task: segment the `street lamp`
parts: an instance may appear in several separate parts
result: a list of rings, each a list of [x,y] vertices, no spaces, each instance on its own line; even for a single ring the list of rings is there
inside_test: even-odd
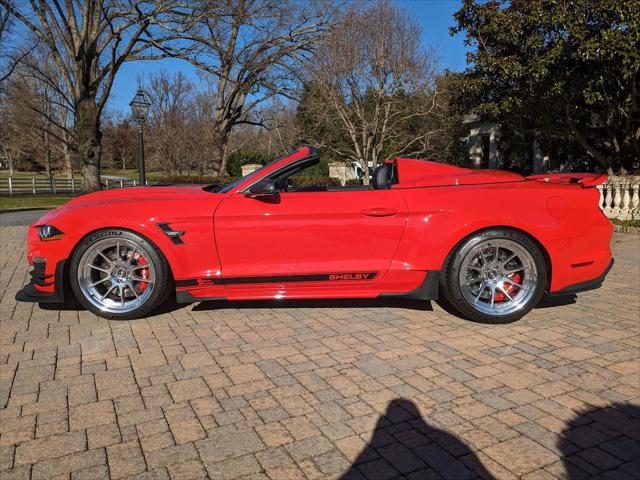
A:
[[[140,185],[146,185],[145,173],[144,156],[143,126],[146,122],[151,103],[147,99],[146,92],[141,88],[138,89],[134,97],[130,103],[130,105],[134,119],[138,125],[139,156],[138,160],[139,178]]]

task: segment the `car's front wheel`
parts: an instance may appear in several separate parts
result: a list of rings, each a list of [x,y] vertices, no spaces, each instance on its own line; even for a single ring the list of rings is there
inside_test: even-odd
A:
[[[448,258],[441,276],[441,289],[445,302],[466,317],[476,321],[487,323],[508,323],[519,319],[536,306],[544,294],[547,280],[547,268],[544,256],[537,244],[528,236],[518,231],[509,229],[493,229],[480,232],[466,239],[457,246]]]
[[[81,241],[71,257],[69,269],[70,283],[75,296],[84,307],[100,316],[110,319],[123,320],[141,317],[149,313],[160,305],[166,298],[170,290],[171,275],[166,260],[153,244],[143,237],[130,231],[119,229],[105,229],[94,232]]]

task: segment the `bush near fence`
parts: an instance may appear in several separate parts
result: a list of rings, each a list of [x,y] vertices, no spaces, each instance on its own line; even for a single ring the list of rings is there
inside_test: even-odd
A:
[[[237,176],[222,177],[195,175],[168,175],[159,178],[155,184],[190,184],[213,185],[227,185],[241,178]]]
[[[162,177],[158,180],[157,184],[191,184],[214,185],[227,185],[241,178],[236,176],[225,177],[203,176],[182,176],[174,175]],[[318,186],[322,187],[335,186],[340,186],[340,180],[335,178],[326,176],[291,176],[288,181],[296,187]]]

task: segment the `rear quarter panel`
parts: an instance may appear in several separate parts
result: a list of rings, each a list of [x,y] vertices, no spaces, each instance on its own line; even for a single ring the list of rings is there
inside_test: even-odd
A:
[[[391,269],[441,270],[447,256],[461,240],[477,231],[494,227],[509,227],[524,231],[540,244],[548,257],[551,269],[550,290],[556,291],[570,285],[595,278],[603,272],[611,258],[609,247],[612,227],[597,206],[598,193],[596,189],[587,189],[574,185],[558,185],[529,181],[501,184],[435,187],[427,188],[401,189],[410,210],[407,225]]]

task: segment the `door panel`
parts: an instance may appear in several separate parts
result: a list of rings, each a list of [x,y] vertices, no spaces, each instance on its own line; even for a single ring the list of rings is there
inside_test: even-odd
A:
[[[378,280],[387,270],[404,229],[408,210],[399,190],[364,190],[359,191],[313,192],[297,192],[281,193],[267,199],[249,198],[240,192],[225,200],[216,211],[214,221],[217,247],[221,262],[223,278],[288,276],[299,275],[345,273],[369,274],[351,277],[331,278],[357,282]]]

